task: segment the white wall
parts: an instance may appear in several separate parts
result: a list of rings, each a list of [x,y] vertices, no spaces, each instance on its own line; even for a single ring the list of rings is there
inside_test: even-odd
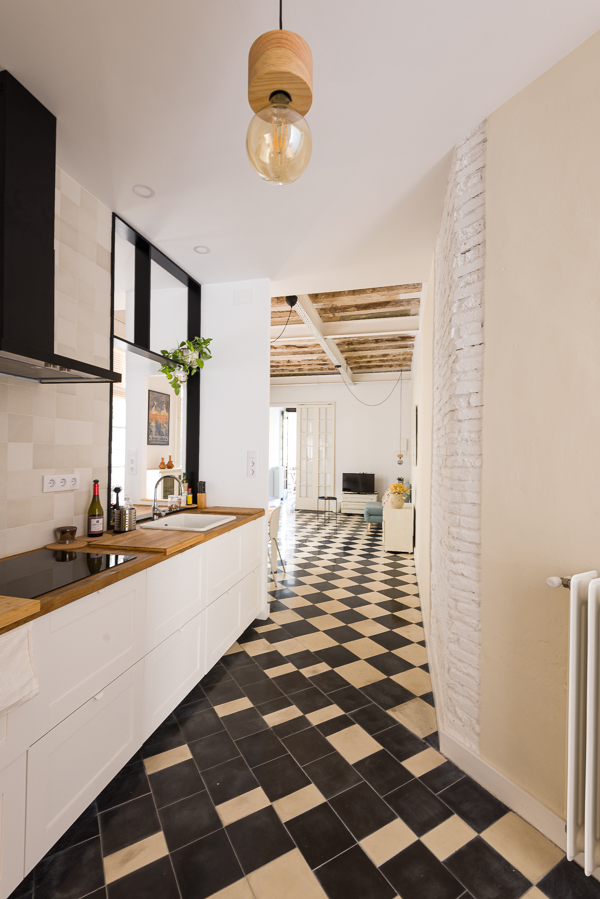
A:
[[[271,406],[269,416],[269,456],[268,467],[270,468],[278,466],[282,464],[281,455],[281,415],[284,407],[279,407]]]
[[[202,286],[202,336],[212,338],[211,350],[214,357],[206,363],[201,376],[200,455],[199,478],[206,481],[208,504],[266,508],[268,503],[269,362],[270,286],[268,279],[246,281]],[[247,449],[258,450],[257,476],[252,479],[247,477]]]
[[[403,410],[402,439],[409,439],[403,466],[398,466],[396,460],[400,435],[400,384],[396,387],[390,398],[380,406],[363,406],[342,383],[306,385],[307,384],[271,386],[271,403],[286,406],[292,406],[299,402],[336,403],[336,431],[335,488],[337,497],[342,495],[342,472],[366,472],[375,474],[375,489],[381,495],[394,480],[401,475],[407,483],[411,481],[410,449],[410,435],[412,382],[409,378],[402,383]],[[353,393],[361,400],[368,403],[378,403],[390,393],[394,381],[359,382],[352,387]]]

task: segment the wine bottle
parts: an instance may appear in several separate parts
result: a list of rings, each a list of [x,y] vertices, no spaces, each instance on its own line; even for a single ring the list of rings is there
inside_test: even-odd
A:
[[[93,496],[88,511],[88,520],[87,533],[88,537],[102,536],[104,528],[103,509],[99,497],[99,480],[93,480]]]

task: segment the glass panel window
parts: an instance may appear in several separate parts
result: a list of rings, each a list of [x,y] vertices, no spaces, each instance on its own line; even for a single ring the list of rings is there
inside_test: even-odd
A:
[[[172,351],[184,340],[188,339],[187,324],[188,290],[186,286],[156,262],[152,260],[151,265],[150,333],[150,350],[160,354],[162,350]]]
[[[135,273],[135,246],[116,232],[115,239],[114,263],[115,267],[114,296],[114,331],[115,335],[130,342],[134,342],[134,295]]]

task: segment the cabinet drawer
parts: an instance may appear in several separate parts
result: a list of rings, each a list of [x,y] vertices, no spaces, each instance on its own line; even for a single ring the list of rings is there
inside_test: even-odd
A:
[[[267,550],[266,517],[263,517],[244,526],[239,530],[242,532],[243,554],[243,576],[257,568],[265,557]]]
[[[226,652],[253,620],[262,606],[260,589],[262,569],[259,567],[248,575],[233,588],[213,602],[206,610],[207,670],[211,668]]]
[[[30,700],[7,714],[0,715],[0,769],[4,768],[27,750],[32,740],[32,708],[35,700]]]
[[[206,670],[205,663],[206,634],[205,630],[206,612],[202,612],[190,621],[147,655],[144,661],[144,693],[143,736],[144,740],[154,731],[203,676]]]
[[[24,876],[26,785],[26,753],[23,754],[0,772],[0,899],[6,899],[22,880]]]
[[[205,551],[203,564],[202,593],[207,606],[241,580],[243,576],[243,552],[242,537],[245,527],[239,527],[234,530],[208,541],[204,546]]]
[[[26,871],[30,870],[85,809],[137,750],[142,743],[141,718],[144,662],[140,662],[55,727],[30,748],[28,756],[27,822],[26,833]]]
[[[146,572],[140,572],[53,612],[34,621],[32,642],[34,666],[41,691],[32,701],[34,732],[32,739],[36,740],[79,707],[141,658],[143,654],[143,631]]]
[[[158,645],[201,611],[204,605],[201,600],[201,572],[203,553],[203,546],[197,546],[175,557],[162,562],[147,571],[146,606],[146,632],[145,651],[147,652]]]

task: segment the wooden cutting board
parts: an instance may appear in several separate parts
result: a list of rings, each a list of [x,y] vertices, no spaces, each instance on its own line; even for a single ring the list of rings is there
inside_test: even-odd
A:
[[[142,529],[138,527],[135,531],[114,535],[106,535],[93,541],[94,547],[116,550],[159,552],[168,555],[193,546],[205,541],[202,533],[195,532],[175,531],[169,532],[165,530]]]
[[[40,610],[40,601],[35,599],[28,599],[0,596],[0,628],[7,626],[36,613]]]

